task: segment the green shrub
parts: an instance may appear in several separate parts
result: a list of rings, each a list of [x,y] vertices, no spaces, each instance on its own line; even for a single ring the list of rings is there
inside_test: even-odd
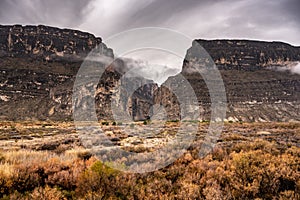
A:
[[[100,124],[107,126],[109,125],[109,122],[105,121],[104,121]]]
[[[87,198],[87,196],[92,197],[95,199],[102,198],[110,193],[113,193],[111,186],[113,182],[115,183],[114,178],[117,173],[117,171],[113,169],[108,167],[101,162],[97,161],[91,165],[91,167],[84,171],[79,177],[77,181],[77,188],[76,190],[78,195]]]

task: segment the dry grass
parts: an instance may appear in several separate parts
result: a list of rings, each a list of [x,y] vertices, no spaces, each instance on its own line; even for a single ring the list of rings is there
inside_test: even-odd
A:
[[[12,165],[8,163],[4,163],[0,164],[0,176],[3,177],[9,178],[13,175],[15,171],[13,165]]]
[[[275,133],[275,140],[268,141],[256,134],[250,135],[259,131],[269,131],[273,134],[273,130],[281,131],[285,129],[287,133],[292,133],[293,140],[297,139],[298,124],[287,125],[281,124],[253,124],[229,124],[222,141],[211,153],[202,159],[197,157],[198,153],[197,148],[192,148],[183,156],[170,166],[154,172],[145,174],[131,174],[119,172],[106,166],[95,158],[85,148],[77,147],[58,153],[54,151],[39,151],[27,149],[0,151],[0,194],[3,199],[22,199],[26,200],[33,199],[150,199],[223,199],[227,200],[242,199],[300,199],[300,147],[281,142]],[[250,134],[240,135],[238,132]]]

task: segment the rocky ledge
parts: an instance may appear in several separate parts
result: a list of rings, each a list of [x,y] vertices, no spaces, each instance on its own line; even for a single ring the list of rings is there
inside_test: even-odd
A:
[[[48,61],[58,60],[62,59],[75,60],[81,60],[86,57],[89,52],[97,46],[101,46],[103,53],[108,56],[113,57],[113,53],[111,49],[108,49],[104,43],[102,43],[102,39],[91,34],[75,30],[67,29],[62,29],[46,26],[38,25],[40,26],[29,26],[16,25],[12,26],[0,26],[0,57],[31,57],[37,59],[42,59]]]
[[[42,26],[0,26],[0,120],[29,120],[36,119],[43,120],[47,119],[54,120],[72,120],[73,113],[72,106],[72,91],[76,75],[83,60],[92,49],[98,47],[100,54],[113,58],[113,51],[104,44],[101,39],[90,34],[79,31]],[[228,109],[226,117],[228,121],[286,121],[299,120],[300,79],[300,75],[294,74],[288,71],[269,70],[270,66],[283,66],[300,61],[300,48],[279,42],[268,42],[237,40],[197,40],[208,52],[219,69],[225,85]],[[167,88],[168,84],[178,85],[176,78],[172,77],[160,88],[152,80],[136,79],[127,80],[128,88],[144,83],[132,96],[128,97],[126,91],[116,88],[125,72],[112,67],[105,72],[97,87],[95,100],[98,119],[113,119],[110,111],[111,101],[125,112],[132,116],[133,120],[144,120],[150,118],[153,113],[152,107],[156,104],[165,106],[169,119],[180,119],[180,106],[173,93]],[[188,73],[188,67],[200,61],[195,58],[192,63],[184,62],[182,73],[191,84],[197,96],[200,108],[200,120],[210,120],[210,94],[203,79],[198,73]],[[118,60],[112,64],[121,69],[126,68],[126,62]],[[193,52],[198,50],[193,45],[187,52],[187,57],[192,56]]]
[[[291,62],[300,60],[300,47],[295,47],[289,44],[281,42],[268,42],[262,41],[240,40],[203,40],[199,39],[194,41],[194,46],[187,52],[190,53],[196,43],[200,44],[209,54],[212,57],[219,69],[230,70],[230,69],[243,70],[252,70],[263,67],[274,66],[280,66],[285,65]]]

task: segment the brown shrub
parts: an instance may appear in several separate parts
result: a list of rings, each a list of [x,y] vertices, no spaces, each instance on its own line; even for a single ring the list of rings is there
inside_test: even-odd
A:
[[[94,162],[89,168],[84,171],[77,177],[76,184],[77,188],[76,191],[79,196],[84,197],[88,194],[88,196],[94,197],[95,195],[98,196],[94,198],[98,198],[110,195],[111,191],[111,182],[114,182],[115,178],[115,174],[116,176],[118,172],[106,166],[101,162],[99,161]]]
[[[285,147],[286,151],[279,149],[277,145],[263,140],[256,140],[252,142],[242,142],[227,148],[216,147],[212,153],[202,159],[196,158],[196,150],[192,149],[170,166],[155,172],[143,174],[128,174],[119,172],[106,166],[94,157],[90,157],[84,149],[68,150],[59,155],[49,152],[19,151],[3,152],[4,161],[0,163],[0,191],[3,199],[121,199],[223,199],[227,200],[240,199],[299,199],[300,183],[300,147]]]
[[[56,188],[51,188],[48,186],[44,187],[38,187],[34,189],[34,190],[30,195],[30,199],[35,200],[66,200],[66,199],[63,195],[61,191],[60,191]]]

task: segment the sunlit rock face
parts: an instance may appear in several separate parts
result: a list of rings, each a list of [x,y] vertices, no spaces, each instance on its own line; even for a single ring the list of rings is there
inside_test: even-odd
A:
[[[72,120],[73,116],[72,101],[73,87],[76,75],[82,63],[91,50],[98,46],[97,53],[112,61],[114,57],[113,50],[109,48],[98,38],[91,34],[73,30],[56,28],[44,26],[16,26],[0,26],[0,119],[13,120],[36,119],[43,120],[47,119],[54,120]],[[300,52],[299,48],[278,42],[264,42],[240,40],[216,40],[212,41],[196,40],[211,56],[219,70],[224,81],[227,98],[227,121],[282,121],[299,120],[300,79],[299,75],[289,72],[287,67],[300,60]],[[171,77],[160,86],[152,81],[141,77],[126,76],[126,72],[131,71],[126,59],[117,59],[108,67],[96,86],[95,94],[88,94],[89,90],[82,90],[82,95],[95,95],[96,112],[98,119],[113,119],[117,116],[122,120],[128,116],[134,120],[142,120],[149,119],[155,114],[152,107],[159,106],[164,107],[165,115],[171,120],[184,118],[185,113],[180,113],[183,107],[188,112],[194,110],[186,105],[182,105],[168,86],[175,88],[181,86],[178,76],[182,75],[188,80],[196,95],[199,104],[200,120],[210,120],[211,112],[211,103],[209,91],[203,78],[193,70],[193,66],[204,64],[192,54],[197,54],[197,48],[193,45],[188,51],[180,74]],[[188,91],[182,90],[178,92],[183,96]],[[83,98],[77,105],[84,105]]]

